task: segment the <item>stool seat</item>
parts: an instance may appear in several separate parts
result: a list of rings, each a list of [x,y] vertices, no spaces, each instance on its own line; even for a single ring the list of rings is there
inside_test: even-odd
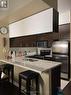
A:
[[[21,82],[22,79],[26,80],[26,93],[27,95],[31,95],[30,92],[31,92],[30,89],[31,85],[30,87],[31,83],[31,79],[32,81],[34,78],[36,85],[36,92],[35,90],[36,94],[37,95],[38,95],[39,89],[39,85],[38,78],[39,74],[33,71],[29,70],[22,72],[19,74],[19,95],[20,95],[21,91],[21,84],[22,80]],[[32,86],[32,88],[33,88],[33,87]]]
[[[30,70],[26,70],[28,71],[21,72],[20,75],[22,78],[27,80],[28,79],[33,79],[37,77],[38,75],[39,74],[35,72]]]

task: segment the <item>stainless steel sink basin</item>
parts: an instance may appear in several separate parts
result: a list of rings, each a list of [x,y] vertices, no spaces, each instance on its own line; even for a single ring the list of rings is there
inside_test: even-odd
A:
[[[37,59],[26,58],[22,60],[27,61],[32,61],[30,62],[39,61]]]

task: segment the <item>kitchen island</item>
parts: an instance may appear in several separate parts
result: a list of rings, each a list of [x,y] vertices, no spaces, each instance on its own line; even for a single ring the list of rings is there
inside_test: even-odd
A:
[[[32,58],[34,59],[30,58],[26,58],[22,56],[23,57],[17,57],[14,59],[4,59],[0,60],[0,63],[5,64],[5,63],[12,64],[15,66],[22,68],[24,72],[24,68],[26,70],[32,70],[39,73],[40,74],[39,77],[39,81],[40,91],[40,95],[57,95],[55,94],[56,92],[58,86],[59,88],[60,84],[60,69],[61,63],[59,62],[49,61],[37,59]]]

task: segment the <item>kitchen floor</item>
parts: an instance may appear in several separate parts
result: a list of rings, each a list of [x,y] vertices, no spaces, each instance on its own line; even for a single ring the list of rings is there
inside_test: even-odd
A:
[[[66,87],[65,87],[63,91],[64,93],[64,95],[71,95],[71,82],[69,82]]]
[[[0,95],[19,95],[18,88],[10,83],[6,82],[3,84],[5,85],[1,84],[0,85]],[[63,91],[64,93],[64,95],[71,95],[71,83],[70,81],[66,87],[65,87]],[[25,95],[23,93],[20,95]]]
[[[19,92],[17,87],[8,82],[3,82],[5,83],[1,83],[0,86],[0,95],[19,95]],[[23,95],[25,94],[20,94]]]
[[[70,81],[61,79],[61,89],[63,90],[69,82]]]

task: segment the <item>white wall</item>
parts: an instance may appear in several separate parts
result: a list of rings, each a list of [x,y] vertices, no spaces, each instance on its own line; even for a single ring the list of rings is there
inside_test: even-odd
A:
[[[19,21],[11,24],[9,26],[9,30],[10,32],[9,35],[10,33],[9,37],[12,38],[10,37],[15,37],[29,35],[43,33],[48,32],[52,32],[53,30],[53,8],[46,10],[37,14],[33,15],[29,17]]]
[[[58,9],[59,13],[63,13],[71,9],[71,0],[57,0],[58,2]]]
[[[62,24],[70,23],[70,14],[71,4],[71,0],[58,0],[58,5],[59,17],[59,25]]]
[[[59,25],[64,24],[70,23],[70,10],[66,11],[62,13],[59,14]]]

